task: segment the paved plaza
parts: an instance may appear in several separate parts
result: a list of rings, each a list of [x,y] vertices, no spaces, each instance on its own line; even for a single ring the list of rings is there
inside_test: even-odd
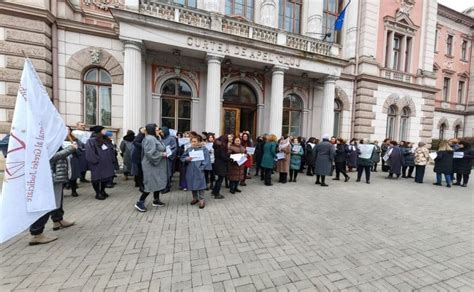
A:
[[[28,246],[29,235],[25,232],[0,246],[0,291],[93,291],[134,291],[139,290],[162,291],[453,291],[474,291],[473,252],[473,184],[469,188],[432,186],[433,176],[429,168],[425,185],[419,185],[407,180],[390,181],[383,178],[385,174],[376,173],[370,185],[355,182],[354,172],[349,183],[330,181],[329,189],[314,185],[314,177],[300,176],[297,183],[276,184],[272,187],[265,187],[255,178],[248,181],[243,193],[232,195],[224,190],[225,200],[213,200],[207,193],[207,207],[202,210],[190,205],[191,192],[174,191],[161,197],[167,206],[155,209],[148,200],[149,212],[141,214],[132,207],[139,196],[131,181],[124,181],[121,177],[116,188],[109,190],[111,196],[105,201],[95,201],[90,185],[81,184],[78,198],[69,197],[69,191],[65,191],[65,219],[76,221],[77,225],[61,231],[52,231],[52,223],[48,223],[46,233],[58,235],[59,239],[53,243],[41,246]]]

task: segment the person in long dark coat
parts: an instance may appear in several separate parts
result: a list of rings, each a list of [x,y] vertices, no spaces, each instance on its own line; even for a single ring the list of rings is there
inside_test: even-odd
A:
[[[132,130],[128,130],[126,135],[124,136],[122,141],[119,147],[120,149],[121,155],[123,159],[123,171],[126,181],[131,174],[132,164],[132,158],[133,142],[135,138],[135,134]]]
[[[404,158],[402,154],[401,150],[396,141],[391,141],[390,144],[391,144],[391,148],[389,150],[389,157],[386,164],[390,167],[389,172],[389,176],[386,178],[392,179],[394,174],[395,174],[397,179],[400,177],[401,173],[401,169],[403,164]]]
[[[304,173],[305,168],[306,164],[306,154],[305,156],[306,150],[306,142],[305,138],[300,136],[299,138],[298,136],[298,141],[300,145],[301,146],[303,151],[303,155],[301,157],[300,169],[299,171],[300,173]]]
[[[242,191],[238,188],[239,182],[243,179],[244,175],[244,165],[238,165],[234,160],[229,160],[228,165],[228,175],[230,191],[233,195],[235,192],[240,193]],[[241,138],[237,136],[233,138],[232,144],[228,148],[228,153],[232,155],[233,154],[245,154],[246,150],[241,144]]]
[[[71,190],[71,196],[75,197],[79,196],[77,192],[78,185],[76,180],[80,179],[82,170],[81,165],[81,160],[84,155],[85,145],[78,139],[72,134],[72,129],[68,126],[68,134],[65,141],[67,143],[75,144],[78,148],[72,154],[67,157],[67,159],[69,166],[70,174],[68,183],[67,183]]]
[[[343,139],[339,138],[336,143],[335,157],[334,162],[335,160],[335,165],[336,177],[332,179],[335,180],[340,180],[340,173],[341,175],[341,172],[345,179],[345,182],[349,181],[350,177],[347,175],[346,170],[346,155],[347,157],[345,141]]]
[[[358,151],[357,148],[357,141],[354,137],[350,142],[348,146],[347,165],[350,173],[353,170],[351,169],[357,168]]]
[[[261,167],[261,163],[263,155],[263,146],[265,142],[264,140],[264,136],[258,136],[256,140],[255,151],[254,156],[255,160],[255,164],[256,170],[255,176],[259,176],[259,172],[261,175],[262,178],[263,176],[263,171]]]
[[[373,165],[371,170],[374,172],[377,172],[377,166],[381,159],[381,151],[382,153],[381,147],[377,144],[379,143],[376,139],[373,143],[374,147],[375,147],[375,151],[373,159]]]
[[[161,192],[163,193],[167,193],[170,191],[171,187],[171,180],[173,175],[174,167],[173,168],[175,159],[176,160],[178,148],[176,138],[171,136],[170,132],[168,127],[162,127],[160,130],[160,135],[165,146],[165,147],[169,147],[171,151],[171,154],[172,155],[168,156],[168,172],[167,170],[168,178],[168,183],[166,189]]]
[[[453,152],[451,148],[446,141],[441,141],[438,148],[437,155],[435,159],[434,171],[436,174],[436,181],[434,185],[442,186],[442,175],[446,176],[445,177],[446,183],[448,188],[452,187],[451,186],[452,180],[451,176],[453,172]]]
[[[161,207],[165,205],[164,203],[160,201],[160,191],[166,188],[167,182],[167,165],[168,161],[166,151],[166,147],[159,136],[156,124],[149,124],[145,126],[146,134],[142,142],[143,155],[142,158],[142,166],[144,178],[144,190],[134,207],[141,212],[146,212],[145,201],[148,195],[152,192],[154,197],[153,206],[157,207]]]
[[[214,172],[218,177],[216,181],[212,190],[212,194],[215,199],[222,199],[225,197],[220,194],[221,187],[224,180],[228,173],[228,164],[230,159],[230,155],[227,148],[228,146],[228,139],[227,135],[222,135],[214,141],[213,147],[214,149],[214,155],[215,159],[214,166]]]
[[[193,205],[199,203],[199,208],[201,209],[205,207],[204,192],[207,187],[204,171],[209,168],[211,164],[209,152],[207,148],[202,145],[202,137],[199,135],[195,135],[191,137],[191,146],[185,151],[181,157],[181,161],[187,164],[186,173],[186,179],[188,188],[192,193],[193,199],[190,204]],[[194,161],[190,154],[193,151],[202,151],[204,156],[204,160]]]
[[[387,172],[389,171],[389,167],[390,166],[386,165],[386,161],[382,158],[384,157],[391,146],[390,143],[390,139],[386,138],[388,139],[384,139],[384,140],[380,148],[381,148],[382,166],[382,170],[383,172]]]
[[[306,175],[309,176],[313,176],[314,174],[315,160],[315,147],[318,143],[316,138],[311,136],[306,144],[305,155],[305,159],[307,167],[307,171]]]
[[[131,158],[132,166],[131,173],[134,177],[135,187],[138,187],[140,192],[143,192],[143,172],[141,164],[142,156],[142,142],[145,136],[145,128],[141,127],[139,130],[132,143],[133,143]]]
[[[322,138],[322,142],[315,147],[315,173],[320,180],[320,181],[316,180],[316,184],[320,184],[323,187],[327,187],[328,185],[325,180],[326,176],[330,176],[332,172],[332,166],[334,159],[335,154],[335,150],[334,145],[329,142],[329,135],[325,134]]]
[[[271,178],[273,168],[275,163],[276,155],[277,143],[276,145],[277,137],[273,134],[268,134],[265,139],[265,143],[263,148],[263,152],[261,166],[264,172],[264,183],[267,187],[272,185]]]
[[[105,135],[107,134],[103,126],[95,126],[91,128],[93,132],[85,147],[86,158],[88,163],[88,167],[91,172],[91,181],[96,194],[96,199],[103,200],[109,195],[105,192],[106,185],[111,182],[115,173],[114,166],[116,163],[116,154],[112,144],[111,144],[109,139]]]
[[[415,166],[415,155],[412,147],[413,147],[411,143],[407,142],[405,142],[401,148],[402,154],[404,158],[404,160],[402,168],[402,178],[413,178],[413,176],[412,176]],[[408,174],[407,172],[408,169]]]
[[[473,166],[474,156],[474,151],[469,143],[464,141],[458,143],[459,147],[456,152],[463,152],[463,158],[455,158],[453,163],[454,173],[456,173],[456,182],[452,185],[459,185],[457,186],[467,187],[471,170]]]

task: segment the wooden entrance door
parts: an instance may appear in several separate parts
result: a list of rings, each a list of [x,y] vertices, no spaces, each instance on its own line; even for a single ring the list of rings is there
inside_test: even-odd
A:
[[[241,112],[240,108],[228,107],[224,107],[223,110],[222,133],[225,134],[231,134],[238,135],[238,134],[240,130],[240,116]]]

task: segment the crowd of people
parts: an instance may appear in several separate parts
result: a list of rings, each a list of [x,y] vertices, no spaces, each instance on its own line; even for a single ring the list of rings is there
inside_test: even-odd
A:
[[[33,238],[29,244],[44,244],[57,238],[43,236],[44,226],[51,215],[55,230],[75,225],[63,219],[62,199],[64,187],[71,190],[71,196],[78,196],[78,180],[87,184],[86,172],[90,171],[91,182],[97,200],[104,200],[108,197],[107,188],[113,188],[119,167],[118,154],[123,158],[123,175],[127,180],[131,175],[140,194],[134,206],[139,212],[147,212],[146,199],[153,192],[152,206],[157,207],[166,206],[160,199],[160,195],[171,191],[173,178],[177,179],[177,189],[192,192],[191,204],[203,209],[206,205],[204,194],[207,189],[215,199],[224,199],[222,187],[228,188],[230,194],[241,193],[247,180],[258,176],[264,186],[273,186],[272,175],[278,172],[278,183],[296,183],[300,173],[316,177],[315,184],[325,188],[329,186],[328,177],[335,181],[343,180],[347,183],[351,178],[349,173],[356,172],[356,182],[361,182],[363,176],[367,184],[371,184],[371,172],[377,172],[380,163],[381,170],[388,173],[387,179],[413,179],[417,183],[423,183],[426,167],[430,160],[434,161],[435,185],[441,186],[443,174],[448,188],[455,184],[466,188],[473,163],[474,151],[469,143],[453,139],[441,142],[436,152],[430,152],[425,143],[419,142],[416,148],[411,142],[385,139],[380,146],[377,141],[351,139],[347,144],[344,139],[323,135],[321,139],[284,136],[279,138],[272,134],[258,136],[254,142],[251,135],[247,130],[237,135],[229,134],[218,137],[213,133],[205,132],[199,134],[193,131],[182,133],[152,124],[140,128],[136,134],[129,129],[118,146],[114,144],[111,133],[101,126],[94,126],[87,131],[84,123],[79,122],[74,130],[70,128],[63,146],[51,161],[54,185],[60,208],[42,217],[29,228]],[[251,169],[256,170],[252,176]]]

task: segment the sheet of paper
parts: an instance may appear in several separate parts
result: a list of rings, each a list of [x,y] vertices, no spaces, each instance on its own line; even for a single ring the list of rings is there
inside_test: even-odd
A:
[[[389,157],[390,157],[389,154],[387,154],[383,156],[383,160],[386,161],[388,161]]]
[[[432,160],[435,160],[437,156],[437,153],[435,152],[431,152],[429,155]]]
[[[189,152],[189,156],[192,157],[192,161],[200,161],[204,160],[204,152],[201,150],[192,150]]]
[[[359,157],[363,159],[369,159],[372,157],[372,153],[375,146],[374,145],[366,144],[360,144],[358,146],[360,153]]]
[[[255,151],[255,147],[246,147],[247,154],[252,155],[254,155]]]
[[[275,156],[277,156],[277,160],[280,160],[285,159],[285,153],[281,152],[280,152]]]
[[[167,157],[169,157],[173,154],[172,153],[170,146],[168,146],[170,145],[166,146],[166,153]]]
[[[210,151],[213,150],[213,143],[206,143],[205,147]]]
[[[190,138],[179,138],[178,140],[178,144],[180,147],[187,144],[190,144]]]
[[[453,157],[455,159],[459,159],[464,157],[464,152],[454,152]]]
[[[170,135],[170,136],[175,137],[177,136],[177,130],[173,129],[169,129]]]
[[[107,150],[108,148],[104,143],[101,147],[102,150]]]
[[[247,157],[245,156],[241,156],[241,157],[237,162],[238,165],[240,166],[244,164],[247,160]]]
[[[292,150],[292,152],[297,153],[299,153],[301,149],[301,145],[293,145]]]

